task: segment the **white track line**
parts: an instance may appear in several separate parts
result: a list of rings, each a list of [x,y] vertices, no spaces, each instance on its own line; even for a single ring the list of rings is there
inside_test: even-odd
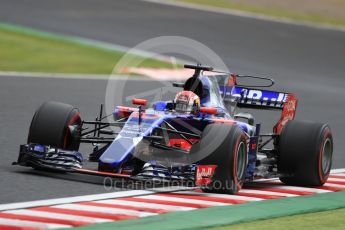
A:
[[[26,221],[3,218],[0,218],[0,225],[5,225],[21,227],[30,227],[42,229],[55,229],[64,228],[68,228],[73,227],[70,225],[54,224],[37,222],[33,221]]]
[[[232,195],[222,194],[218,194],[208,193],[198,192],[188,191],[184,191],[182,192],[174,192],[174,194],[191,195],[197,195],[205,197],[212,197],[219,198],[230,199],[246,201],[260,201],[265,199],[257,198],[242,196]],[[241,189],[240,191],[242,191]]]
[[[331,174],[332,177],[332,175],[337,176],[345,176],[345,173],[333,173],[335,174]]]
[[[341,26],[335,26],[327,24],[318,24],[310,22],[304,22],[296,20],[283,17],[275,17],[257,13],[247,12],[239,10],[231,9],[227,9],[199,4],[191,3],[180,2],[168,0],[163,1],[159,0],[141,0],[143,1],[153,3],[166,5],[171,6],[184,8],[194,10],[204,11],[214,13],[229,15],[256,19],[273,22],[280,23],[289,24],[299,26],[305,26],[314,28],[319,29],[323,29],[334,30],[344,32],[345,28]]]
[[[168,201],[179,202],[189,204],[198,204],[212,206],[218,206],[229,205],[231,204],[218,202],[199,200],[183,198],[180,198],[167,196],[151,195],[147,195],[149,196],[144,196],[136,197],[143,200],[148,199],[150,199],[162,201]]]
[[[295,186],[281,185],[271,185],[271,187],[268,183],[267,188],[273,188],[281,189],[289,191],[302,191],[318,193],[324,193],[331,192],[328,190],[320,189],[316,188],[300,187]],[[260,188],[265,188],[267,187],[257,187]],[[277,182],[279,182],[279,180],[274,180]],[[240,191],[242,191],[241,189]]]
[[[164,187],[152,189],[152,191],[155,191],[156,193],[163,192],[168,192],[185,191],[189,191],[197,189],[197,187],[193,187],[177,186],[171,186],[167,187]]]
[[[289,197],[294,197],[299,195],[297,195],[291,194],[279,192],[265,191],[258,190],[252,189],[241,189],[240,192],[243,193],[259,194],[264,195],[276,196]]]
[[[341,182],[345,182],[345,179],[338,178],[334,178],[330,177],[329,179],[328,177],[328,181],[334,181]]]
[[[293,191],[301,191],[317,193],[327,193],[331,191],[328,190],[313,188],[302,187],[292,186],[283,185],[281,186],[274,186],[271,188],[276,188],[281,189]]]
[[[155,204],[147,202],[126,201],[127,200],[111,199],[113,200],[108,200],[94,201],[97,203],[112,204],[121,205],[125,205],[135,207],[147,208],[160,209],[168,211],[188,211],[196,209],[196,208],[187,207],[183,207],[171,205],[159,204]]]
[[[129,191],[125,191],[109,193],[90,195],[71,197],[54,199],[44,200],[33,201],[17,203],[13,203],[0,205],[0,211],[14,209],[20,209],[32,207],[53,205],[70,203],[88,201],[100,200],[116,198],[123,197],[130,197],[134,196],[147,195],[156,193],[155,191],[139,190],[131,190]]]
[[[344,189],[345,187],[345,185],[335,184],[334,184],[330,182],[327,182],[323,185],[325,186],[334,187],[335,188]]]
[[[80,211],[87,211],[104,213],[117,214],[122,214],[127,215],[140,217],[144,217],[148,216],[157,215],[156,213],[144,212],[132,210],[129,210],[117,208],[99,207],[87,205],[71,204],[66,204],[62,205],[52,206],[55,208],[60,208],[73,210]]]
[[[82,80],[80,79],[93,80],[110,80],[108,79],[115,80],[137,81],[152,81],[152,78],[151,78],[144,76],[138,76],[120,75],[116,75],[108,74],[110,75],[98,74],[84,74],[62,73],[52,73],[32,72],[28,72],[0,71],[0,77],[12,77],[33,78],[44,78],[61,79]]]
[[[323,185],[326,186],[332,187],[336,188],[343,189],[345,188],[345,185],[337,184],[332,183],[332,180],[336,178],[329,178],[325,184]],[[285,188],[288,186],[283,184],[281,185],[282,187],[280,188]],[[277,188],[277,185],[272,185],[273,188]],[[321,190],[328,191],[327,189],[321,189],[323,188],[317,190]],[[304,188],[306,187],[296,187],[292,186],[295,188]],[[277,182],[280,180],[274,180],[272,181],[277,181]],[[308,189],[314,189],[312,188],[306,188]],[[242,193],[243,188],[242,190],[240,190]],[[332,192],[331,190],[330,192]]]
[[[331,170],[331,174],[345,173],[345,168],[342,168],[338,169],[333,169]]]
[[[49,212],[32,210],[24,209],[19,209],[21,210],[16,210],[6,211],[2,213],[8,213],[21,215],[25,215],[34,216],[51,218],[65,220],[70,220],[74,221],[78,220],[79,221],[83,221],[93,223],[100,223],[107,222],[111,222],[114,220],[89,217],[74,215],[64,214]]]

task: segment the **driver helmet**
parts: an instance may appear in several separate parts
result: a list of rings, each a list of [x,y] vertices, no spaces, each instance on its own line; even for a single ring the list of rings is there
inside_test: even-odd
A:
[[[200,108],[200,98],[196,94],[191,91],[182,91],[177,93],[174,101],[175,103],[175,110],[178,112],[188,114],[195,114],[199,112]]]

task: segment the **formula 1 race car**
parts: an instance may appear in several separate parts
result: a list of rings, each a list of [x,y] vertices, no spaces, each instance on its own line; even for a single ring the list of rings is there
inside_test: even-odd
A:
[[[175,82],[172,86],[183,88],[172,101],[158,101],[148,108],[146,99],[132,99],[134,107],[116,106],[112,114],[103,116],[103,106],[96,121],[86,121],[82,120],[78,109],[71,105],[50,101],[40,106],[33,117],[26,144],[20,146],[19,158],[14,164],[31,167],[36,169],[60,172],[81,173],[140,181],[156,180],[165,183],[176,182],[200,187],[206,192],[213,192],[234,194],[240,190],[244,182],[260,178],[268,178],[279,177],[282,182],[289,185],[312,186],[319,186],[325,183],[329,175],[332,161],[333,143],[331,130],[327,124],[294,120],[298,100],[294,94],[264,90],[254,86],[239,85],[239,79],[251,79],[267,81],[261,88],[272,86],[275,82],[269,78],[246,76],[216,71],[211,67],[196,65],[185,65],[185,68],[194,69],[194,75],[185,82]],[[282,110],[281,117],[274,127],[272,133],[264,134],[260,132],[261,124],[256,122],[252,115],[244,112],[236,113],[237,108],[246,108],[272,110]],[[83,168],[83,155],[78,151],[80,143],[92,143],[93,149],[87,161],[97,162],[97,169]],[[208,76],[204,75],[204,71],[213,72],[217,75]]]

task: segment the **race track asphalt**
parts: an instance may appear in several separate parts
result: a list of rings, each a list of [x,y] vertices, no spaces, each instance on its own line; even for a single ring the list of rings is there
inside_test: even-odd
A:
[[[0,124],[1,130],[0,134],[1,152],[0,170],[1,174],[0,181],[0,203],[23,201],[82,195],[109,192],[113,192],[121,188],[114,188],[110,190],[106,190],[103,185],[103,178],[93,176],[81,175],[69,175],[63,174],[47,173],[17,166],[12,166],[11,163],[17,160],[19,149],[19,144],[25,144],[27,135],[32,116],[37,108],[44,102],[49,100],[58,101],[74,105],[79,108],[83,120],[93,120],[98,116],[100,103],[104,103],[104,94],[108,80],[67,79],[57,79],[18,77],[12,77],[0,76],[0,99],[1,115]],[[142,89],[146,90],[157,87],[162,87],[160,83],[136,80],[137,81],[127,81],[125,85],[126,92],[125,97],[132,95]],[[80,150],[86,158],[92,149],[92,145],[86,144],[81,146]]]
[[[345,151],[342,145],[344,140],[345,88],[344,74],[345,70],[345,32],[278,23],[167,6],[132,0],[72,0],[32,0],[28,1],[10,0],[0,0],[0,21],[18,24],[44,30],[105,41],[127,46],[133,46],[147,39],[164,35],[172,35],[185,36],[200,41],[218,53],[232,71],[241,73],[274,76],[278,89],[295,92],[300,98],[297,119],[328,122],[333,130],[335,146],[333,168],[345,167]],[[9,164],[16,159],[19,144],[25,142],[30,120],[35,110],[43,101],[51,99],[62,101],[78,106],[87,119],[94,118],[97,113],[99,104],[104,102],[104,90],[107,81],[0,77],[0,128],[1,155],[0,203],[88,194],[105,192],[100,180],[88,177],[59,175],[53,178],[49,175],[43,176],[30,170],[14,168]],[[262,112],[257,112],[257,121],[270,124],[275,116]],[[141,84],[133,81],[128,88],[134,93]]]

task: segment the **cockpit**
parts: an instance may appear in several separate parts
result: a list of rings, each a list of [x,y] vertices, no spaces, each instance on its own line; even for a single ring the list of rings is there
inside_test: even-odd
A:
[[[230,114],[223,101],[223,97],[220,93],[219,87],[218,80],[217,81],[218,76],[209,76],[201,75],[198,77],[192,77],[187,80],[184,85],[184,90],[192,91],[200,97],[201,106],[204,107],[212,107],[217,108],[219,112],[219,116],[226,117],[231,117]]]

